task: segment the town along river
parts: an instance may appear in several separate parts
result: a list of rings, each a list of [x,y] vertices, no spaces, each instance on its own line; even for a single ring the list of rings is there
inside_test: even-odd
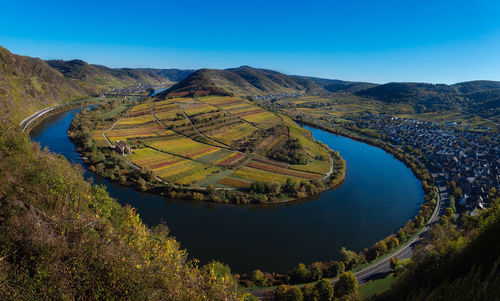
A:
[[[106,185],[111,195],[123,205],[128,204],[136,208],[144,222],[151,226],[165,221],[171,233],[188,251],[190,257],[198,258],[203,264],[215,259],[230,265],[234,273],[244,273],[258,268],[268,271],[285,272],[301,262],[308,263],[338,259],[341,246],[358,251],[395,232],[417,213],[424,197],[420,183],[406,166],[381,149],[343,137],[334,135],[318,129],[308,128],[314,137],[340,153],[347,163],[346,179],[340,187],[332,191],[327,191],[309,200],[266,206],[255,205],[249,206],[219,205],[189,201],[170,200],[160,196],[139,192],[90,174],[85,167],[86,177],[94,176],[94,183]],[[40,123],[31,133],[32,139],[53,152],[61,154],[71,162],[84,165],[74,146],[67,136],[67,130],[77,109],[50,117]]]

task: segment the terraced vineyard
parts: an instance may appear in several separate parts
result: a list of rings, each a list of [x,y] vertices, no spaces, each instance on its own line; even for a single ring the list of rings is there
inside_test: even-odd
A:
[[[237,189],[248,189],[254,181],[273,182],[285,185],[289,178],[299,183],[322,180],[330,175],[334,160],[330,159],[330,150],[320,143],[315,141],[307,130],[300,127],[289,118],[266,111],[250,101],[239,97],[206,96],[194,98],[177,98],[158,101],[154,99],[134,106],[124,113],[118,121],[112,124],[106,123],[96,128],[93,137],[97,147],[109,147],[107,140],[113,144],[117,141],[126,141],[132,148],[132,154],[126,157],[137,166],[151,169],[162,181],[194,187],[206,187],[210,185],[216,188]]]

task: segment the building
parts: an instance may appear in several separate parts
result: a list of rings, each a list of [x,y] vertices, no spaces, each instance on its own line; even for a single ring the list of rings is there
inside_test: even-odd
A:
[[[117,141],[116,143],[115,150],[121,155],[127,155],[131,153],[130,148],[131,147],[124,142],[122,141]]]

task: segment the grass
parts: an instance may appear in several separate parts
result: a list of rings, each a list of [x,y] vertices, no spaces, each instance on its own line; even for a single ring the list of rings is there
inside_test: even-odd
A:
[[[391,287],[392,284],[394,283],[395,279],[394,275],[392,273],[383,278],[374,280],[367,283],[359,287],[359,294],[360,300],[368,300],[376,294]]]
[[[287,178],[295,179],[299,182],[304,179],[302,178],[286,175],[276,173],[253,168],[245,166],[243,166],[233,173],[233,177],[241,178],[247,180],[268,182],[273,181],[278,182],[282,184],[286,183]]]

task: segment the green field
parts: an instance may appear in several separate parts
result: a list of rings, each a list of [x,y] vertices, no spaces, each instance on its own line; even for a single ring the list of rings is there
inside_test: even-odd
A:
[[[360,300],[368,300],[376,294],[381,292],[384,290],[389,289],[395,280],[394,276],[393,274],[389,274],[384,278],[374,280],[367,283],[359,287],[359,294]]]

